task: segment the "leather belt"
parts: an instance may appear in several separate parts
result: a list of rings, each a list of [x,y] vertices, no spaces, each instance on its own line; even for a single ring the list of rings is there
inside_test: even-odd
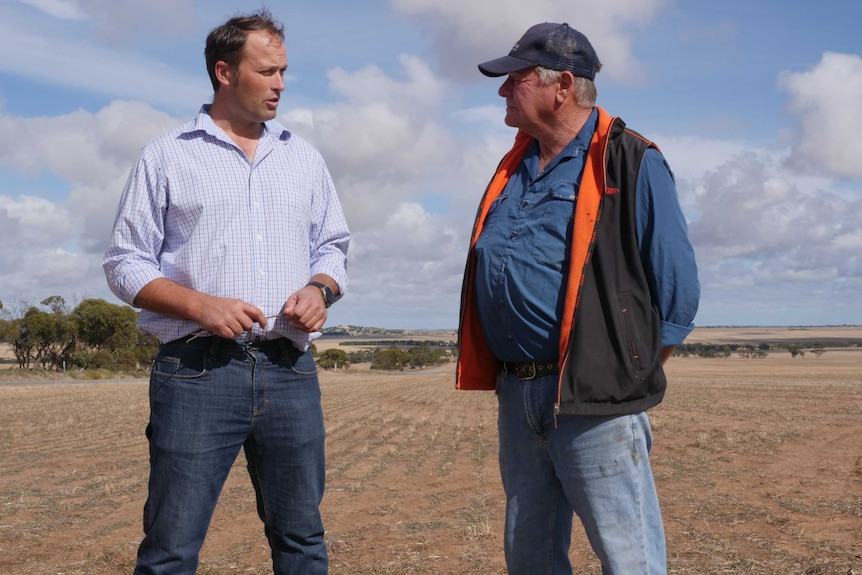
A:
[[[560,372],[559,365],[556,361],[551,362],[504,362],[503,366],[506,372],[514,375],[520,380],[531,380],[540,377],[555,375]]]
[[[177,344],[191,344],[208,349],[209,356],[216,357],[221,352],[236,353],[247,350],[261,351],[267,353],[281,353],[287,348],[293,348],[291,340],[285,337],[281,337],[273,339],[244,341],[235,339],[225,338],[218,336],[195,334],[191,337],[185,336],[167,343],[166,345]]]

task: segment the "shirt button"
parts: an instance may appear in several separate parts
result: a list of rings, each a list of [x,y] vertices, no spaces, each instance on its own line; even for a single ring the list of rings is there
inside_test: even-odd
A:
[[[256,238],[258,241],[262,241],[263,239],[262,234],[258,234],[256,237]]]

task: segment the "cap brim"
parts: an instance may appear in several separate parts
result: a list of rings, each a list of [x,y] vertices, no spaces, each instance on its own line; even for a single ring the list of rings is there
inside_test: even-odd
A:
[[[499,77],[517,71],[522,70],[536,66],[537,63],[523,59],[507,55],[478,65],[480,72],[486,76],[493,77]]]

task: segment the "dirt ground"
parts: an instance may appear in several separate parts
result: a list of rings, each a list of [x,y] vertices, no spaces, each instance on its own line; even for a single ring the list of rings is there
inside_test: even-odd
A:
[[[668,365],[670,385],[665,401],[651,412],[655,438],[652,460],[666,523],[670,574],[852,575],[862,570],[862,347],[796,357],[779,351],[764,359],[717,359],[673,358]],[[504,574],[501,539],[504,503],[497,467],[496,400],[492,393],[454,391],[452,364],[436,370],[378,373],[363,369],[320,373],[327,427],[327,492],[323,505],[332,575],[426,574],[431,575]],[[103,382],[0,383],[0,573],[14,575],[128,574],[133,571],[148,470],[144,429],[148,412],[145,380]],[[204,546],[199,574],[271,574],[268,550],[255,509],[253,494],[241,455],[226,485]],[[571,553],[575,574],[600,574],[600,569],[578,525]]]

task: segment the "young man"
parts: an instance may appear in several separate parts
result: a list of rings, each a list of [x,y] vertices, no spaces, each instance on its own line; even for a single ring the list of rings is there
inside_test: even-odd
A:
[[[319,507],[325,489],[324,432],[319,383],[309,344],[327,318],[327,309],[348,287],[345,260],[350,234],[327,169],[317,150],[275,121],[287,63],[282,27],[266,11],[235,17],[211,31],[206,42],[206,64],[215,93],[212,104],[203,106],[196,119],[147,143],[131,173],[121,200],[112,236],[103,263],[109,286],[120,299],[141,309],[139,328],[162,342],[151,376],[149,437],[151,470],[144,516],[145,535],[138,552],[136,574],[193,574],[220,491],[241,448],[245,451],[258,508],[272,552],[274,573],[325,574],[329,568]]]
[[[560,575],[573,573],[569,558],[573,514],[578,514],[606,575],[654,575],[666,572],[665,540],[657,496],[648,459],[652,438],[646,410],[662,401],[666,383],[662,364],[691,330],[699,298],[695,261],[670,170],[656,147],[596,106],[594,78],[601,65],[587,38],[566,24],[541,23],[530,28],[507,55],[478,66],[485,76],[507,76],[498,93],[506,102],[506,124],[519,129],[513,149],[504,157],[481,202],[471,242],[462,296],[457,383],[459,389],[496,389],[499,403],[500,469],[507,500],[504,548],[510,575]]]

